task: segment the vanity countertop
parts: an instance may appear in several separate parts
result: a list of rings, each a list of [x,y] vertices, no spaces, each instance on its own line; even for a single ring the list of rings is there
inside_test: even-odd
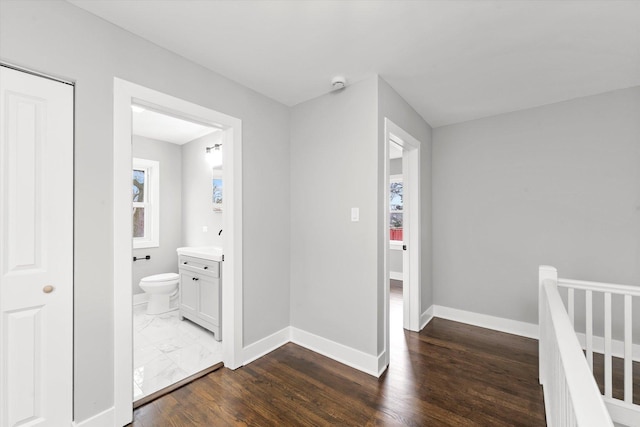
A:
[[[223,251],[221,247],[210,246],[208,247],[183,247],[177,249],[177,253],[180,255],[190,256],[219,262],[222,261]]]

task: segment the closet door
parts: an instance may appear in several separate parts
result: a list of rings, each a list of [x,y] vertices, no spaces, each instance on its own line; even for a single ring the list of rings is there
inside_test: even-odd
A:
[[[73,228],[73,86],[5,67],[0,65],[0,356],[0,426],[70,426],[72,419]]]

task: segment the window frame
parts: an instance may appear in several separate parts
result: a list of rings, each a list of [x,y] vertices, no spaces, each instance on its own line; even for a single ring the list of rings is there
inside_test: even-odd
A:
[[[144,237],[133,237],[133,223],[132,223],[131,232],[134,249],[145,248],[159,247],[159,208],[160,204],[159,189],[160,166],[158,161],[133,157],[132,162],[132,176],[134,170],[142,170],[145,174],[145,185],[144,198],[143,202],[132,202],[132,220],[133,222],[133,208],[140,207],[144,208]]]
[[[391,184],[397,182],[401,182],[403,185],[403,194],[404,192],[404,174],[393,174],[389,176],[389,187],[387,190],[388,196],[390,199],[391,193],[390,192]],[[404,229],[404,210],[395,210],[391,208],[391,204],[389,202],[389,221],[390,223],[391,214],[395,213],[399,213],[403,214],[403,231]],[[392,246],[398,246],[401,248],[403,244],[403,240],[392,240],[389,235],[389,241]],[[391,230],[391,225],[389,222],[389,227]]]

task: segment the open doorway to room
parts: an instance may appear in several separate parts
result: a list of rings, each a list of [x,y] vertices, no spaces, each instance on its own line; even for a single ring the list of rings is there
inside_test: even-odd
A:
[[[403,337],[402,328],[418,332],[420,321],[420,254],[421,250],[420,213],[420,162],[420,142],[385,117],[385,165],[384,170],[386,195],[385,200],[385,210],[384,233],[386,244],[384,270],[386,280],[385,299],[386,324],[385,329],[385,350],[390,355],[390,344],[395,348],[397,343],[390,335],[390,328],[393,329],[392,337]]]
[[[135,390],[134,371],[134,329],[141,329],[164,316],[169,321],[168,330],[158,330],[160,335],[169,335],[173,329],[184,332],[180,342],[152,343],[155,338],[139,335],[139,340],[162,353],[197,344],[223,361],[225,366],[234,369],[242,364],[242,270],[241,121],[210,109],[116,78],[114,84],[114,315],[115,425],[131,423],[134,400],[148,394],[143,390]],[[172,254],[158,255],[166,258],[164,266],[157,266],[163,272],[147,270],[156,259],[151,252],[158,247],[158,241],[169,243],[169,232],[158,235],[153,225],[159,223],[154,214],[157,209],[147,197],[162,188],[162,183],[154,183],[154,176],[162,178],[163,164],[150,157],[159,156],[149,135],[140,137],[135,110],[148,112],[158,120],[174,121],[172,127],[175,131],[177,120],[195,125],[200,133],[179,149],[165,144],[164,163],[168,170],[171,157],[181,157],[181,169],[187,169],[187,175],[180,173],[180,190],[161,198],[160,206],[174,205],[181,212],[180,225],[174,215],[172,227],[181,227],[179,240],[174,239]],[[154,354],[168,365],[174,364],[170,378],[180,380],[175,376],[188,364],[190,372],[203,367],[196,375],[206,371],[202,364],[215,363],[214,359],[202,361],[202,352],[195,351],[193,359],[186,354]],[[147,276],[151,282],[177,282],[177,288],[155,300],[152,292],[135,292]],[[134,292],[144,305],[138,324],[134,323]],[[220,159],[223,167],[215,169],[205,163],[208,156]],[[144,376],[156,374],[157,366],[144,372]],[[176,186],[177,174],[165,185]],[[183,165],[184,158],[192,158],[193,164]],[[187,374],[178,385],[193,378]],[[224,183],[224,197],[220,192],[220,183]],[[187,202],[198,206],[186,210]],[[192,342],[183,342],[188,335]],[[135,364],[141,367],[140,357]],[[182,358],[183,367],[176,361]],[[155,388],[164,380],[158,379]]]
[[[403,147],[390,138],[389,143],[389,254],[388,262],[389,268],[389,279],[390,329],[392,333],[392,342],[394,336],[404,328],[403,305],[403,289],[404,277],[403,260],[405,251],[403,251],[404,195],[404,188],[402,168]]]
[[[134,407],[142,405],[187,379],[209,372],[222,362],[222,346],[220,330],[220,262],[208,255],[215,248],[223,248],[222,235],[223,225],[221,188],[223,166],[221,157],[214,165],[210,151],[215,147],[222,151],[222,129],[171,115],[140,105],[132,104],[132,205],[133,227],[132,231],[133,253],[132,263],[133,323],[133,393]],[[200,256],[181,256],[184,252],[199,247]],[[189,266],[189,258],[203,264],[202,268]],[[198,314],[205,312],[209,317],[204,319]]]

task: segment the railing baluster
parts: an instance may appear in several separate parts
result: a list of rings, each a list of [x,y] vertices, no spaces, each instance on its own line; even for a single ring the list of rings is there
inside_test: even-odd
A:
[[[632,350],[633,345],[632,338],[632,295],[624,295],[624,302],[625,307],[624,312],[625,314],[624,329],[624,400],[629,403],[633,403],[633,386],[632,365],[633,367]]]
[[[574,316],[574,289],[569,287],[568,292],[568,313],[571,324],[575,329]]]
[[[611,292],[604,292],[604,309],[605,313],[604,338],[605,352],[604,357],[605,379],[605,396],[611,398],[612,396],[612,357],[611,346],[612,348],[611,337],[611,296]]]
[[[586,340],[586,356],[589,368],[593,373],[593,316],[592,291],[587,289],[586,294],[586,326],[585,330]]]

